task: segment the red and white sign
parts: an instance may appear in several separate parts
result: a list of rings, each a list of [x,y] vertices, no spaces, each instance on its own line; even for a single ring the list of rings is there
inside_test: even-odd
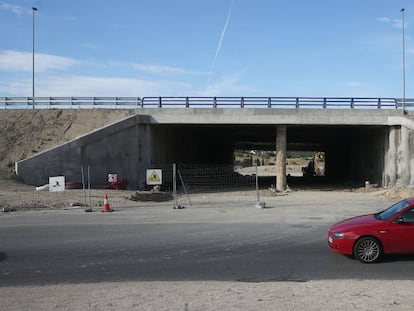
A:
[[[117,174],[108,174],[108,182],[113,183],[113,182],[117,182]]]

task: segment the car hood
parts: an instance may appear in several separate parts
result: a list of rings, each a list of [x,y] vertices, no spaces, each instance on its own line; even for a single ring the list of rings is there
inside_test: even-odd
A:
[[[375,218],[374,214],[370,214],[368,215],[364,215],[351,218],[340,222],[331,227],[330,230],[331,232],[335,231],[339,232],[348,230],[355,227],[356,226],[377,224],[380,221]]]

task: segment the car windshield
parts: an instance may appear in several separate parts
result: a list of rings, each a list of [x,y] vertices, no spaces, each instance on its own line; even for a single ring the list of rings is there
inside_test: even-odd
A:
[[[375,214],[376,218],[379,220],[388,220],[390,219],[397,214],[402,210],[408,206],[409,206],[409,202],[405,201],[407,200],[403,200],[399,202],[398,202],[391,206],[387,209],[379,213]]]

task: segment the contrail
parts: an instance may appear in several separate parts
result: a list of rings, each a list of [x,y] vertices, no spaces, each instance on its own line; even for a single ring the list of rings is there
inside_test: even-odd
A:
[[[207,82],[207,87],[208,87],[212,78],[213,72],[215,68],[215,64],[219,53],[221,48],[222,43],[224,38],[227,27],[230,20],[233,6],[234,2],[234,0],[231,0],[231,2],[227,16],[221,35],[216,51],[212,64],[210,72],[208,81]]]

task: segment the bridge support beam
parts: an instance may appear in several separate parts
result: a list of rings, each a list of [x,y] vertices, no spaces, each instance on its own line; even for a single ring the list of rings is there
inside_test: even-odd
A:
[[[277,126],[276,129],[276,191],[285,191],[286,189],[286,147],[287,143],[286,134],[286,126],[285,125],[281,126]]]

